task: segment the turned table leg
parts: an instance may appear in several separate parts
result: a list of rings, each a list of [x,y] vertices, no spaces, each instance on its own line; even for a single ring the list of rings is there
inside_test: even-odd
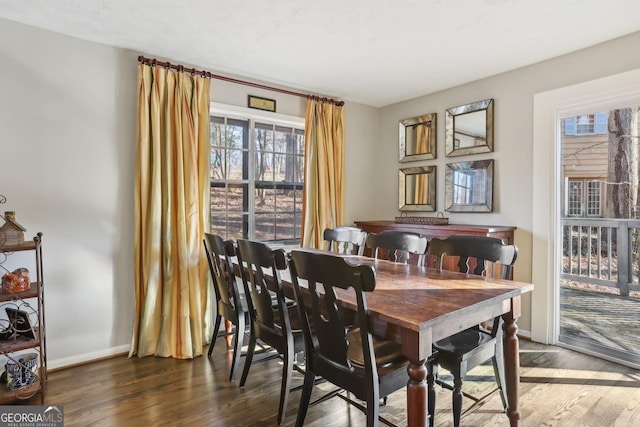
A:
[[[407,418],[409,427],[426,427],[428,419],[427,408],[427,385],[426,383],[427,369],[425,365],[425,360],[417,361],[411,360],[407,370],[409,376],[409,380],[407,384]]]

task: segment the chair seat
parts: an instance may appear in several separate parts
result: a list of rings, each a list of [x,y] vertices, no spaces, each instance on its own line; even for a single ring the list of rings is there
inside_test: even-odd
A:
[[[402,353],[402,348],[398,343],[372,335],[376,364],[379,370],[387,368],[397,369],[399,364],[405,364],[409,362]],[[347,355],[352,364],[356,368],[364,369],[364,358],[362,350],[363,346],[361,340],[361,334],[359,326],[348,331],[347,336],[349,342],[349,346]]]
[[[477,329],[468,329],[438,341],[434,344],[434,348],[442,355],[447,353],[457,355],[462,355],[462,360],[472,357],[474,354],[473,350],[482,349],[495,338],[488,333]]]

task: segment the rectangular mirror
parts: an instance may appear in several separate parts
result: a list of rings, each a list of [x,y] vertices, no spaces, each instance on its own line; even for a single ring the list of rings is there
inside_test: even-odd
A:
[[[432,113],[412,118],[403,120],[399,122],[399,160],[402,162],[431,159],[436,158],[436,113]]]
[[[480,153],[493,151],[493,100],[490,99],[451,108],[446,110],[445,125],[445,143],[446,149],[445,156],[449,157]]]
[[[467,162],[451,163],[446,165],[445,180],[445,197],[446,211],[453,212],[492,212],[493,172],[493,160],[487,160]]]
[[[435,211],[436,207],[436,166],[424,166],[420,167],[403,168],[399,170],[399,209],[402,211]]]

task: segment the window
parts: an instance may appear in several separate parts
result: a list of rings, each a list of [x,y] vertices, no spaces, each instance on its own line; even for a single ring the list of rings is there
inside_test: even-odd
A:
[[[472,203],[471,197],[473,193],[473,175],[468,172],[459,171],[455,171],[453,175],[453,204],[468,204]]]
[[[602,209],[601,205],[602,197],[601,191],[602,187],[600,181],[579,179],[569,179],[568,190],[568,197],[567,216],[578,217],[586,216],[587,217],[602,217]]]
[[[608,133],[608,112],[601,112],[601,113],[578,115],[580,116],[569,117],[564,120],[564,125],[565,135],[574,135],[572,136],[589,135],[604,134]]]
[[[304,118],[282,120],[281,115],[261,116],[244,109],[233,109],[231,114],[219,114],[220,108],[213,107],[210,123],[211,158],[211,232],[228,239],[253,239],[263,241],[275,241],[287,243],[296,243],[300,240],[302,201],[304,148]]]

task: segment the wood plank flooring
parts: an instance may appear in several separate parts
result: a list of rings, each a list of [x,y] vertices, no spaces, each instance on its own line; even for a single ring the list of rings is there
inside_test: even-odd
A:
[[[191,360],[151,357],[130,359],[121,356],[84,365],[50,372],[45,404],[64,406],[65,426],[275,426],[280,386],[281,365],[278,359],[253,365],[244,391],[227,380],[231,353],[220,338],[211,358],[201,357]],[[521,373],[520,406],[522,426],[573,427],[640,426],[640,371],[557,347],[545,346],[521,340]],[[337,397],[309,409],[306,426],[365,426],[365,418],[362,412]],[[496,392],[462,416],[462,426],[508,426],[508,420],[502,411],[499,396]],[[487,364],[471,372],[464,390],[482,395],[493,387],[492,369]],[[390,396],[388,404],[381,408],[381,415],[399,425],[406,425],[405,406],[406,393],[402,390]],[[451,393],[438,387],[436,426],[452,426]],[[294,426],[300,391],[291,394],[285,425]],[[20,403],[40,405],[40,397],[36,397]],[[293,385],[301,384],[303,378],[296,374]],[[465,409],[473,402],[465,398]],[[312,399],[323,395],[318,389]],[[318,388],[329,389],[328,383]]]

